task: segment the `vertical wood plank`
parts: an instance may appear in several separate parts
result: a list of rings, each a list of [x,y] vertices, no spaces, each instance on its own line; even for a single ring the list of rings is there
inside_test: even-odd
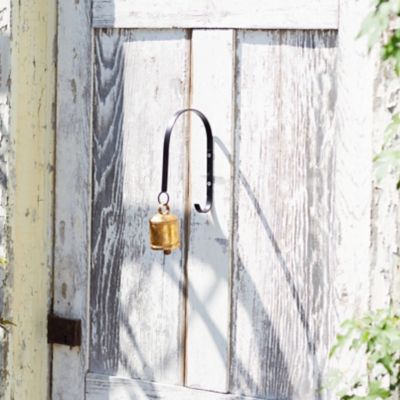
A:
[[[370,8],[370,3],[366,0],[341,0],[338,40],[337,85],[337,103],[335,127],[336,132],[335,183],[335,210],[336,217],[335,230],[338,238],[335,250],[337,268],[332,278],[335,291],[335,320],[336,326],[345,319],[359,316],[368,309],[370,290],[371,249],[372,153],[374,61],[374,55],[368,53],[365,39],[357,39],[359,28]],[[331,361],[331,367],[337,367],[344,373],[348,367],[353,371],[362,371],[365,365],[365,360],[362,355],[356,359],[349,353],[343,352],[339,358]],[[336,398],[333,393],[331,398]]]
[[[7,222],[7,185],[9,171],[8,158],[10,134],[9,130],[10,122],[10,90],[9,88],[11,76],[11,49],[10,40],[11,26],[10,0],[0,0],[0,27],[1,31],[0,40],[0,63],[1,67],[0,72],[0,257],[6,259],[7,246],[6,239],[8,233]],[[6,269],[2,268],[0,271],[0,287],[5,280]],[[3,290],[6,288],[1,288],[0,299],[0,309],[6,306],[3,297]]]
[[[55,82],[55,64],[54,41],[56,37],[56,5],[54,1],[33,0],[28,2],[12,2],[11,38],[11,76],[7,84],[11,89],[10,138],[10,163],[13,167],[10,175],[11,183],[8,200],[10,228],[9,247],[11,251],[9,257],[12,274],[11,299],[11,312],[13,321],[18,326],[9,337],[12,342],[10,350],[12,369],[10,379],[11,389],[9,398],[15,399],[32,398],[45,399],[49,397],[49,386],[50,366],[49,347],[46,339],[47,327],[47,316],[51,302],[51,288],[53,237],[54,152],[55,132],[54,122]],[[1,62],[0,71],[4,67]]]
[[[186,385],[192,387],[224,392],[228,390],[227,381],[229,338],[230,297],[229,289],[231,254],[232,177],[234,58],[234,33],[230,30],[194,30],[192,37],[192,83],[191,88],[192,106],[202,111],[209,118],[214,134],[214,177],[214,201],[212,211],[206,214],[197,213],[192,206],[188,264],[188,302],[186,356]],[[205,204],[206,194],[206,137],[201,122],[194,116],[191,121],[191,173],[192,202]]]
[[[372,125],[374,60],[368,56],[365,41],[356,39],[359,27],[368,9],[368,1],[340,0],[340,26],[338,38],[337,94],[338,92],[336,122],[337,135],[336,146],[336,184],[337,226],[340,239],[336,249],[338,264],[336,278],[338,315],[343,318],[358,314],[367,307],[369,287],[368,278],[370,263],[370,227],[372,167]]]
[[[107,30],[98,32],[95,38],[94,176],[91,294],[91,344],[90,371],[177,384],[182,383],[182,352],[183,308],[182,285],[183,272],[181,251],[176,251],[167,257],[150,249],[148,220],[156,211],[161,178],[163,136],[168,120],[176,110],[185,107],[188,101],[188,82],[189,49],[185,30]],[[172,209],[182,220],[184,216],[185,178],[185,140],[183,126],[181,121],[174,131],[171,143],[169,188]]]
[[[91,190],[91,76],[92,66],[90,0],[82,0],[73,2],[58,2],[58,40],[57,83],[56,190],[55,213],[54,289],[54,312],[65,317],[82,319],[83,335],[82,345],[79,349],[53,345],[53,365],[52,398],[56,400],[62,399],[84,400],[84,379],[87,368],[88,346],[88,324],[87,313],[90,238]]]
[[[377,182],[376,178],[373,183],[371,225],[371,261],[369,306],[373,309],[386,307],[393,301],[398,308],[400,282],[399,281],[399,262],[398,249],[400,241],[400,224],[399,193],[396,189],[398,178],[397,173],[390,173]],[[381,151],[385,141],[384,130],[390,123],[394,115],[400,112],[400,106],[397,94],[400,89],[400,83],[392,65],[380,61],[376,72],[374,86],[374,114],[373,151],[375,155]]]
[[[10,259],[8,244],[9,230],[9,225],[7,220],[9,213],[8,207],[9,185],[10,157],[9,153],[10,127],[10,90],[9,86],[11,75],[11,46],[10,42],[11,26],[11,0],[0,0],[0,27],[1,31],[0,42],[0,63],[1,67],[0,74],[0,257],[4,259]],[[10,375],[11,370],[10,365],[9,344],[9,335],[3,330],[0,334],[0,338],[2,345],[0,347],[0,378],[2,382],[0,389],[0,398],[10,398]],[[8,265],[0,269],[0,315],[12,319],[9,315],[10,309],[10,294],[7,288],[10,284],[10,277]]]
[[[331,233],[331,225],[334,220],[333,191],[333,161],[334,151],[333,120],[336,97],[335,90],[336,32],[284,31],[265,32],[249,31],[238,33],[237,113],[236,118],[236,174],[235,178],[236,228],[234,241],[235,259],[233,282],[233,303],[231,390],[235,393],[271,398],[312,399],[316,397],[322,383],[322,374],[332,331],[331,317],[332,299],[331,274],[335,266],[334,237]]]

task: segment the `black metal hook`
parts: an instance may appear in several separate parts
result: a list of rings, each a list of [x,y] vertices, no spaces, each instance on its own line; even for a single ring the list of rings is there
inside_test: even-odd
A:
[[[213,185],[214,181],[213,174],[213,138],[210,124],[205,115],[198,110],[189,108],[180,110],[175,113],[169,122],[164,136],[163,159],[162,182],[161,191],[158,197],[159,204],[161,201],[161,197],[164,193],[167,197],[167,200],[162,204],[168,204],[169,196],[167,192],[168,180],[169,156],[169,151],[170,137],[175,124],[179,117],[185,112],[192,111],[200,118],[204,125],[207,137],[207,195],[206,206],[203,210],[198,203],[194,204],[195,209],[200,213],[206,213],[210,211],[212,207],[213,195]]]

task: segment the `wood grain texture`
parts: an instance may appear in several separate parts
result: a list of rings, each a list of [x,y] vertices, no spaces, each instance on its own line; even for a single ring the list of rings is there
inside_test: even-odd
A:
[[[331,227],[335,217],[332,190],[334,179],[333,163],[334,149],[333,121],[336,98],[335,88],[336,32],[284,31],[249,31],[238,33],[236,99],[235,213],[233,291],[231,392],[268,398],[316,399],[322,383],[322,374],[327,355],[330,338],[333,334],[331,321],[333,292],[330,277],[335,267],[334,242]]]
[[[88,346],[88,324],[87,313],[89,260],[90,254],[91,178],[91,110],[92,106],[91,89],[92,85],[91,26],[90,16],[91,0],[81,0],[77,2],[58,2],[58,37],[57,84],[56,187],[55,216],[54,281],[54,312],[62,317],[78,318],[82,320],[83,334],[82,345],[80,349],[57,345],[53,345],[53,366],[52,399],[57,400],[84,400],[84,378],[87,368]]]
[[[340,0],[331,0],[238,1],[180,0],[168,4],[163,0],[93,0],[94,27],[143,28],[98,30],[95,38],[93,196],[91,179],[92,151],[90,119],[92,112],[91,87],[91,1],[82,0],[59,6],[56,238],[55,249],[55,312],[84,320],[84,345],[78,350],[54,346],[53,399],[83,399],[88,353],[88,265],[92,255],[90,310],[91,337],[90,370],[87,380],[87,399],[253,399],[257,398],[307,400],[335,398],[330,393],[319,394],[324,372],[328,369],[326,357],[339,321],[364,311],[369,305],[386,304],[389,292],[396,292],[381,268],[398,249],[397,224],[390,223],[390,233],[380,234],[397,214],[392,195],[371,197],[372,64],[361,41],[355,41],[368,1]],[[168,257],[148,250],[148,219],[155,211],[161,175],[162,138],[166,124],[174,110],[188,106],[191,95],[191,104],[205,112],[214,128],[216,166],[215,207],[211,215],[188,214],[188,202],[204,202],[204,133],[192,118],[192,194],[188,193],[185,128],[182,120],[172,136],[170,186],[172,210],[190,225],[189,248]],[[231,31],[194,30],[190,59],[189,34],[182,30],[158,28],[244,28],[237,35],[237,48]],[[187,318],[184,322],[183,271],[186,260],[188,283]],[[363,361],[343,358],[337,365],[354,367]],[[374,211],[371,243],[371,200],[379,202]],[[159,383],[184,384],[192,388],[163,385]],[[228,394],[194,390],[232,391]],[[338,33],[312,29],[338,29]],[[253,31],[276,28],[281,31]],[[183,340],[186,323],[186,350]],[[235,124],[235,137],[230,136]]]
[[[0,257],[4,259],[10,259],[9,249],[7,243],[10,231],[8,222],[9,210],[7,211],[9,191],[9,179],[10,165],[9,144],[10,134],[9,130],[10,124],[10,93],[11,57],[11,45],[10,41],[11,25],[11,0],[0,0],[0,28],[1,32],[0,41]],[[9,398],[10,373],[9,336],[4,330],[0,335],[1,346],[0,347],[0,377],[2,384],[0,387],[0,398]],[[8,289],[10,285],[10,276],[8,267],[4,266],[0,270],[0,314],[7,319],[10,311],[10,292]]]
[[[95,36],[95,63],[93,207],[91,297],[91,342],[90,371],[177,384],[182,382],[182,348],[183,312],[182,281],[183,277],[182,252],[178,251],[167,257],[150,249],[148,219],[156,212],[157,196],[160,191],[163,135],[168,121],[174,111],[188,105],[188,83],[189,49],[185,31],[179,30],[101,30]],[[173,132],[170,156],[170,190],[172,211],[183,220],[185,199],[185,138],[182,121]]]
[[[190,1],[178,0],[171,2],[164,0],[93,0],[93,23],[95,27],[142,28],[231,28],[254,29],[335,29],[338,25],[338,0],[249,0],[245,2],[238,0],[194,0]]]
[[[223,394],[201,390],[191,389],[180,386],[176,386],[163,384],[141,380],[136,380],[118,377],[112,377],[96,374],[89,374],[87,378],[87,400],[146,400],[150,399],[159,400],[248,400],[262,400],[261,398],[251,397],[229,394]]]
[[[53,238],[54,179],[55,111],[54,107],[56,91],[55,83],[56,71],[56,56],[53,50],[56,37],[56,2],[34,0],[29,2],[13,2],[11,28],[11,76],[8,82],[11,91],[10,138],[10,177],[12,182],[9,186],[8,203],[10,230],[8,244],[10,249],[9,260],[12,273],[11,300],[10,312],[13,322],[19,327],[10,334],[11,344],[10,399],[32,398],[43,399],[49,398],[50,357],[49,346],[46,339],[47,315],[51,306]]]
[[[359,316],[367,312],[370,286],[371,246],[371,229],[372,136],[372,128],[374,57],[368,54],[365,40],[356,40],[358,28],[369,10],[369,1],[341,0],[340,5],[340,25],[338,35],[337,95],[337,105],[335,119],[336,140],[335,173],[335,206],[336,222],[334,227],[338,239],[335,248],[335,256],[337,260],[337,267],[332,279],[335,290],[334,318],[336,326],[346,319]],[[365,367],[365,359],[362,354],[355,358],[350,352],[343,352],[338,358],[330,361],[331,368],[338,367],[343,371],[349,370],[362,372]]]
[[[399,191],[395,189],[398,178],[397,173],[388,173],[382,180],[375,179],[373,183],[371,225],[371,240],[372,250],[371,255],[370,292],[369,307],[373,309],[388,306],[392,301],[396,308],[400,306],[400,281],[399,266],[400,222]],[[374,154],[378,154],[382,149],[385,139],[384,131],[391,121],[394,115],[400,112],[400,106],[397,94],[400,89],[400,82],[391,65],[384,62],[379,62],[374,87],[374,117],[373,150]]]
[[[9,170],[7,154],[9,150],[10,100],[10,91],[9,87],[10,83],[11,65],[10,22],[10,0],[0,0],[0,28],[1,32],[0,39],[0,128],[0,257],[5,259],[7,250],[7,238],[8,233],[7,222],[7,186]],[[1,286],[5,279],[6,269],[2,268],[0,271],[0,310],[2,310],[3,305],[3,294]]]
[[[372,123],[374,59],[368,55],[365,41],[356,41],[357,30],[368,10],[368,1],[341,0],[340,26],[338,37],[337,96],[338,96],[336,118],[336,143],[335,188],[338,242],[335,251],[338,262],[335,285],[337,292],[337,312],[341,319],[359,314],[367,308],[369,287],[370,247],[372,161]]]
[[[194,30],[192,38],[192,67],[191,88],[192,106],[202,111],[209,118],[214,134],[214,169],[215,173],[213,210],[208,214],[200,214],[193,209],[191,217],[188,266],[188,302],[186,356],[186,386],[225,392],[228,388],[227,376],[229,351],[230,284],[232,209],[232,162],[231,157],[233,149],[233,100],[234,78],[234,32],[230,30]],[[206,203],[206,136],[201,123],[193,116],[191,124],[191,138],[192,202]]]

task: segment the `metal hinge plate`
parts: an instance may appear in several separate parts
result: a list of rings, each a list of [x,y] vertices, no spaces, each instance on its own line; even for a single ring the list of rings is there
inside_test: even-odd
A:
[[[60,344],[70,346],[81,346],[81,320],[70,319],[59,317],[55,315],[48,315],[48,343],[53,344]]]

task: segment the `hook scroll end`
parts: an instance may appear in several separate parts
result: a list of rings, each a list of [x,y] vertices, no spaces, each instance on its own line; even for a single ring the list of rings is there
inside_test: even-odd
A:
[[[207,213],[211,210],[211,206],[212,207],[210,203],[207,203],[206,207],[204,208],[206,209],[200,208],[202,207],[198,204],[194,204],[194,206],[197,212],[202,213]]]

